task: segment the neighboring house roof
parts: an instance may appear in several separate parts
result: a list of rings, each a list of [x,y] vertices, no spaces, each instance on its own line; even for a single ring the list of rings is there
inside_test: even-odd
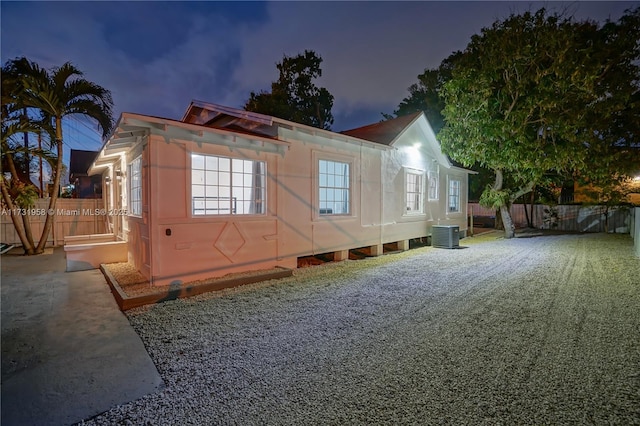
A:
[[[69,174],[69,178],[72,179],[79,176],[87,176],[87,173],[94,160],[95,160],[99,152],[97,151],[92,151],[71,149],[70,156]]]
[[[237,132],[269,138],[286,141],[288,137],[282,135],[288,131],[316,136],[320,136],[331,139],[354,143],[366,143],[381,149],[388,149],[376,142],[306,125],[267,115],[201,101],[193,100],[187,109],[181,121],[185,123]]]
[[[380,122],[340,132],[342,134],[386,145],[391,145],[409,125],[421,115],[424,114],[421,112],[417,112],[415,113]]]
[[[273,117],[260,114],[200,101],[193,100],[187,109],[181,121],[185,123],[201,125],[207,127],[226,129],[232,131],[272,138],[277,138],[277,128],[273,123]]]

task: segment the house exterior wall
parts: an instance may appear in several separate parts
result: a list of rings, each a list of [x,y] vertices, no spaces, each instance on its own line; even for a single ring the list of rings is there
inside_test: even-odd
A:
[[[163,195],[168,193],[163,191],[154,193],[151,189],[151,178],[150,157],[153,145],[149,142],[149,138],[154,136],[148,136],[144,138],[143,142],[135,146],[126,156],[127,173],[126,185],[124,189],[127,194],[130,192],[129,187],[131,178],[129,166],[136,158],[140,157],[141,163],[141,180],[142,192],[140,214],[135,215],[129,210],[126,218],[126,238],[128,242],[129,256],[129,262],[138,269],[145,278],[151,280],[152,274],[151,267],[152,245],[150,232],[152,220],[150,213],[153,210],[150,204],[154,198],[154,194],[157,194],[155,198],[162,198],[157,195]]]
[[[212,144],[199,144],[189,141],[172,139],[166,140],[159,136],[151,136],[148,164],[149,187],[148,210],[143,216],[143,222],[148,215],[149,232],[147,237],[142,233],[146,227],[139,223],[140,243],[144,247],[145,237],[149,240],[150,278],[154,285],[166,285],[176,281],[188,281],[223,275],[234,272],[273,267],[279,265],[278,256],[275,184],[276,174],[267,179],[267,214],[246,216],[223,215],[217,216],[193,216],[191,209],[191,153],[196,153],[265,161],[269,175],[278,171],[276,155]]]
[[[330,139],[283,129],[279,139],[290,142],[290,148],[282,154],[234,147],[231,142],[203,143],[152,135],[143,152],[143,208],[141,217],[128,216],[127,233],[131,261],[155,286],[225,275],[229,273],[283,266],[296,268],[298,257],[429,236],[432,224],[454,224],[466,231],[467,176],[465,172],[439,165],[426,147],[414,148],[408,143],[391,149]],[[193,216],[191,206],[191,153],[195,153],[262,161],[267,165],[267,206],[265,215],[227,215]],[[318,162],[321,158],[350,163],[351,211],[346,215],[327,216],[318,214]],[[407,214],[405,200],[405,174],[407,169],[424,173],[424,194],[422,210],[419,214]],[[460,212],[448,213],[446,208],[448,181],[453,178],[460,180]],[[428,171],[437,173],[439,188],[438,200],[427,200]],[[127,163],[135,158],[135,149],[127,157]]]
[[[280,163],[281,171],[278,184],[277,195],[281,203],[278,215],[282,223],[282,257],[288,259],[288,263],[294,266],[297,257],[365,246],[376,240],[378,231],[372,229],[380,223],[380,203],[379,188],[380,182],[379,151],[374,154],[373,149],[301,133],[291,133],[284,131],[281,137],[292,144]],[[320,215],[318,204],[318,164],[320,160],[337,161],[350,164],[350,179],[351,197],[349,214],[341,215]],[[366,201],[361,194],[371,195]],[[369,202],[370,206],[362,206],[363,202]],[[361,214],[366,210],[366,215]]]
[[[430,150],[423,146],[416,146],[410,137],[406,143],[399,141],[394,145],[397,149],[387,151],[382,154],[383,161],[382,168],[383,177],[382,182],[383,204],[382,243],[427,236],[431,236],[431,225],[458,225],[461,232],[466,232],[467,173],[448,168],[438,163]],[[423,212],[407,214],[405,210],[405,177],[407,171],[420,172],[424,174],[424,189]],[[460,180],[460,212],[449,213],[447,208],[448,182],[452,179]],[[430,199],[428,195],[429,176],[437,176],[438,193],[436,199]]]

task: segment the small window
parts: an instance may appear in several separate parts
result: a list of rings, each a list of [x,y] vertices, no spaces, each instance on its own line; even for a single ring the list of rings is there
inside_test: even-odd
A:
[[[423,174],[415,171],[406,171],[406,185],[405,189],[406,207],[406,213],[409,214],[422,213],[423,209]]]
[[[460,180],[451,179],[449,182],[448,207],[448,212],[460,212]]]
[[[141,162],[141,156],[137,156],[128,166],[129,184],[129,214],[136,216],[142,216],[142,185]]]
[[[192,179],[191,183],[192,211],[193,215],[233,215],[264,214],[266,210],[266,166],[265,162],[198,154],[192,154]]]
[[[350,164],[342,162],[321,159],[319,162],[318,187],[319,193],[318,198],[320,215],[345,215],[350,213]]]
[[[432,171],[428,173],[428,199],[431,200],[437,200],[438,198],[438,173]]]

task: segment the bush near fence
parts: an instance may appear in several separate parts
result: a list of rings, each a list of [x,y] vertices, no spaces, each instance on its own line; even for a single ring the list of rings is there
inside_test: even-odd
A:
[[[64,237],[68,236],[85,235],[105,233],[107,217],[106,213],[103,209],[103,203],[101,199],[58,199],[56,204],[51,231],[47,240],[47,246],[60,246],[64,244]],[[40,198],[29,212],[32,234],[36,244],[40,237],[45,223],[49,200]],[[3,206],[0,222],[1,236],[2,243],[12,244],[16,246],[22,245],[14,226],[11,217],[12,213]],[[14,212],[19,215],[25,213],[22,211]]]
[[[574,205],[560,205],[554,206],[535,204],[533,208],[531,221],[535,229],[551,229],[563,231],[586,232],[605,232],[622,233],[630,233],[632,216],[631,208],[622,206],[618,207]],[[513,204],[510,210],[516,228],[527,228],[527,223],[524,204]],[[468,213],[474,215],[474,224],[477,218],[495,218],[495,210],[485,208],[476,203],[469,203]],[[527,213],[532,206],[527,205]]]

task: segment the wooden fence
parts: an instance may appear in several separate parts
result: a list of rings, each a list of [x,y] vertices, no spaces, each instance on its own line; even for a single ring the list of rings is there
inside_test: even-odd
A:
[[[47,246],[63,246],[65,236],[72,236],[105,233],[107,215],[103,208],[103,203],[101,199],[58,199],[53,217],[53,224],[47,240]],[[33,238],[37,244],[43,230],[49,199],[39,199],[33,208],[28,211],[10,211],[3,206],[0,222],[1,242],[18,246],[22,245],[11,219],[12,214],[21,215],[25,214],[29,215]]]
[[[631,222],[635,220],[640,223],[640,208],[632,209],[626,207],[610,208],[603,206],[562,205],[555,206],[533,205],[532,222],[535,228],[583,232],[605,232],[605,226],[609,232],[626,233],[635,232],[640,240],[640,225],[636,226]],[[63,246],[65,236],[97,234],[105,233],[107,216],[101,199],[59,199],[54,214],[52,230],[47,241],[48,246]],[[0,219],[0,242],[19,246],[21,244],[12,222],[9,211],[3,207]],[[42,231],[49,199],[40,199],[29,213],[34,239],[38,240]],[[483,208],[478,203],[469,203],[469,214],[476,218],[475,222],[487,223],[486,219],[495,217],[495,210]],[[510,211],[516,227],[523,228],[527,226],[523,204],[513,204]],[[25,212],[13,212],[20,215]]]
[[[636,256],[640,257],[640,207],[635,207],[631,212],[631,234],[634,241],[635,252]]]
[[[564,231],[587,232],[602,232],[629,233],[631,229],[632,209],[625,207],[589,206],[579,205],[566,205],[550,206],[536,204],[531,211],[531,206],[527,206],[527,211],[530,215],[534,228],[543,229],[552,229]],[[523,204],[513,204],[510,210],[513,221],[517,228],[527,227],[527,221]],[[469,203],[469,214],[480,219],[488,217],[495,217],[495,210],[485,208],[476,203]]]

